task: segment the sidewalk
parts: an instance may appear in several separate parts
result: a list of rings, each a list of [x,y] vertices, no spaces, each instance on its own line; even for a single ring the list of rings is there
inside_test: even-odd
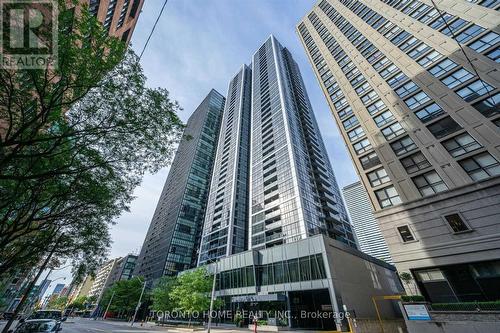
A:
[[[164,326],[158,325],[153,322],[147,322],[143,323],[138,322],[134,323],[134,327],[152,328],[159,329],[164,332],[177,333],[206,333],[207,331],[206,326],[194,326],[190,328],[183,326],[166,325]],[[211,329],[211,333],[250,333],[254,331],[246,327],[240,328],[233,325],[224,324],[220,324],[217,326],[213,325]],[[126,326],[130,327],[130,322],[117,321],[109,320],[102,320],[107,323],[118,326]],[[294,333],[305,332],[304,330],[280,330],[279,333]],[[258,331],[259,332],[265,332],[263,331]]]

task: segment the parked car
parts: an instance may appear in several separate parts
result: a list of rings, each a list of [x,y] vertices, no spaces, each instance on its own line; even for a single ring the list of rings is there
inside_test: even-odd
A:
[[[61,323],[55,320],[51,319],[30,319],[18,324],[15,330],[9,330],[8,333],[40,333],[55,332],[59,332],[62,330]]]
[[[35,312],[27,319],[50,319],[58,321],[65,321],[67,317],[63,317],[62,312],[63,311],[57,310],[40,310]]]
[[[9,320],[13,317],[14,313],[12,312],[4,312],[1,317],[4,320]],[[22,314],[18,314],[15,319],[19,319],[22,318]]]

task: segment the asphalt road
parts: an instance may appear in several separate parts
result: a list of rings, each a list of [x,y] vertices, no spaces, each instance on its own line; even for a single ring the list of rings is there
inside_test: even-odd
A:
[[[146,326],[141,327],[137,322],[132,328],[128,323],[97,320],[77,318],[68,318],[68,320],[62,324],[62,333],[135,333],[158,332],[167,332],[169,331],[165,328],[154,327]],[[4,327],[5,323],[4,321],[0,321],[0,330]]]

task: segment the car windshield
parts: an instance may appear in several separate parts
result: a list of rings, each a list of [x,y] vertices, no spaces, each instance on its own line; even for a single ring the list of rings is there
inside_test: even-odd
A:
[[[31,317],[31,318],[36,319],[51,319],[60,320],[61,318],[61,312],[57,311],[37,311],[39,312],[35,312]]]
[[[51,332],[55,331],[56,325],[56,323],[51,321],[47,321],[49,322],[27,322],[20,325],[20,327],[14,332],[19,333],[50,332]]]

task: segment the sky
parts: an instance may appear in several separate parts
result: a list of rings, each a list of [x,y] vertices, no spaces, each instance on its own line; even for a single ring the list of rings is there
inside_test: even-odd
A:
[[[184,110],[178,115],[185,122],[213,87],[225,96],[229,81],[244,63],[249,64],[253,54],[272,33],[283,46],[289,49],[300,68],[339,186],[342,187],[359,180],[316,78],[295,30],[296,23],[313,7],[315,0],[169,0],[141,61],[145,73],[150,87],[161,87],[169,90],[171,98],[177,100]],[[146,175],[141,185],[134,191],[135,199],[131,205],[130,210],[119,217],[111,230],[113,243],[110,253],[110,259],[130,253],[138,253],[143,242],[163,186],[168,174],[168,167],[153,175]],[[132,39],[132,47],[136,53],[140,53],[164,1],[156,0],[146,0]],[[53,273],[52,277],[67,276],[66,283],[71,281],[69,268]]]

